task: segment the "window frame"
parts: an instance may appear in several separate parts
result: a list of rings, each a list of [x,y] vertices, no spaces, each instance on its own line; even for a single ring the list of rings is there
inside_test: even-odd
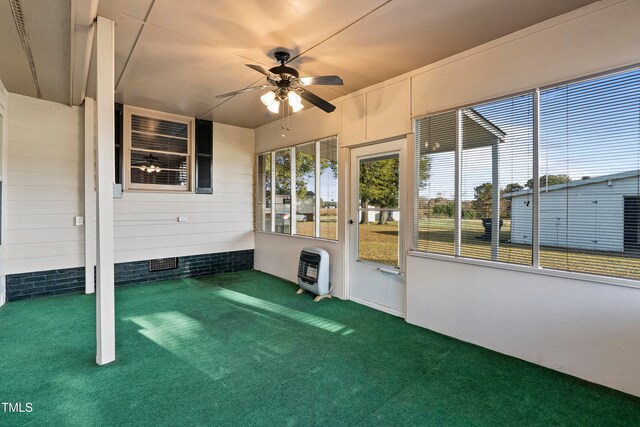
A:
[[[194,154],[195,148],[195,119],[190,117],[173,114],[126,105],[124,105],[123,122],[123,142],[124,146],[123,155],[123,189],[130,191],[151,192],[190,193],[194,193],[195,183],[195,158]],[[131,180],[131,119],[132,115],[137,115],[150,118],[170,121],[187,125],[188,136],[187,141],[187,183],[186,187],[180,186],[157,184],[152,184],[132,183]],[[157,150],[158,153],[168,153],[161,150]]]
[[[454,167],[454,171],[456,182],[456,191],[455,200],[456,210],[455,215],[459,218],[460,198],[460,184],[462,160],[461,156],[462,152],[458,139],[459,127],[459,115],[462,110],[478,105],[528,94],[532,94],[533,120],[533,157],[532,161],[533,175],[532,202],[533,206],[532,217],[532,265],[511,264],[498,261],[472,258],[461,256],[460,251],[460,228],[457,217],[454,233],[454,255],[428,252],[417,248],[418,232],[418,218],[414,213],[412,233],[412,237],[408,256],[472,265],[537,274],[567,279],[585,281],[625,287],[640,288],[640,280],[618,276],[602,275],[577,271],[545,268],[540,265],[540,187],[539,182],[540,176],[540,97],[542,91],[554,88],[601,78],[640,69],[640,63],[628,66],[614,69],[554,83],[467,104],[430,112],[412,117],[412,131],[415,136],[417,121],[425,117],[441,114],[452,111],[456,111],[456,145]],[[414,190],[417,199],[418,190],[415,184],[417,175],[415,146],[417,142],[414,135],[414,170],[413,174]]]
[[[336,164],[339,172],[339,142],[338,135],[330,135],[287,146],[279,147],[256,153],[254,159],[254,175],[256,178],[254,195],[255,199],[254,204],[254,231],[256,232],[284,236],[326,241],[336,243],[339,239],[339,216],[336,209],[336,235],[335,239],[321,237],[320,216],[320,211],[321,205],[319,193],[321,186],[320,182],[322,174],[319,171],[321,164],[320,154],[322,141],[334,138],[336,142]],[[315,208],[314,219],[314,236],[297,234],[295,216],[290,216],[289,232],[284,233],[276,231],[275,222],[275,186],[276,182],[275,178],[276,174],[275,162],[276,152],[281,151],[288,150],[290,157],[290,167],[291,173],[290,178],[292,182],[296,179],[296,148],[302,146],[313,144],[314,148],[314,160],[315,164],[314,177]],[[258,166],[260,157],[270,154],[271,164],[271,194],[272,199],[270,208],[271,220],[271,230],[263,230],[263,224],[259,221],[258,206],[266,205],[258,199],[258,192],[257,188],[259,171]],[[295,184],[290,184],[290,211],[293,211],[297,201],[297,196],[295,192]],[[339,184],[336,180],[336,200],[339,196]]]

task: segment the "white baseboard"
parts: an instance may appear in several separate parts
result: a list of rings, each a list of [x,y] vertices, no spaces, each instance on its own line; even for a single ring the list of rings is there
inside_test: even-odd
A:
[[[382,305],[353,297],[349,297],[348,299],[359,304],[364,305],[369,307],[398,317],[405,318],[406,314],[402,312],[398,311]]]

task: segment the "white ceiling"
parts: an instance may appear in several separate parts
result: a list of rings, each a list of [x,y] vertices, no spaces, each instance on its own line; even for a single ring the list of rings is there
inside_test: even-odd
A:
[[[254,128],[277,118],[265,116],[265,109],[259,100],[259,93],[246,93],[227,99],[215,99],[216,95],[265,82],[264,78],[244,64],[259,64],[267,68],[277,65],[272,55],[277,48],[285,48],[295,58],[290,65],[298,69],[301,75],[339,74],[346,84],[341,87],[313,87],[312,92],[329,100],[417,68],[590,3],[594,0],[313,0],[99,0],[98,14],[116,21],[115,48],[116,101],[127,104],[202,118],[245,127]],[[43,98],[69,104],[70,0],[43,1],[22,0]],[[9,91],[35,96],[34,83],[18,38],[8,2],[0,3],[0,47],[3,58],[12,57],[12,61],[0,61],[0,77]],[[86,95],[95,96],[95,83],[90,77]]]

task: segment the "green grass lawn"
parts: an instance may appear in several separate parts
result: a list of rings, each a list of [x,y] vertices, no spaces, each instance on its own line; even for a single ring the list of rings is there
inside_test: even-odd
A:
[[[175,280],[116,288],[117,361],[101,368],[95,364],[95,296],[75,295],[11,302],[0,309],[0,402],[32,402],[33,413],[0,414],[0,426],[67,426],[250,425],[275,426],[353,425],[514,426],[574,425],[579,426],[640,426],[640,399],[414,326],[396,317],[347,301],[335,299],[314,303],[311,294],[296,295],[295,284],[258,272],[221,274],[207,278]]]
[[[551,247],[540,247],[540,261],[543,268],[628,278],[636,280],[640,280],[640,258],[612,252],[603,252]],[[375,223],[359,224],[359,258],[389,265],[398,265],[398,223],[391,221],[383,225]],[[454,251],[453,238],[454,219],[432,218],[420,221],[419,230],[418,250],[442,254],[453,255]],[[491,260],[491,241],[479,239],[484,233],[481,220],[463,220],[461,234],[461,255],[470,258]],[[505,220],[500,232],[499,261],[523,265],[532,265],[532,246],[509,243],[511,236],[511,220]],[[335,216],[321,217],[321,235],[326,238],[335,239],[336,227]],[[297,233],[301,235],[314,236],[314,222],[297,222]]]
[[[640,278],[640,258],[625,255],[621,253],[581,250],[542,246],[540,250],[540,264],[544,268],[622,277],[636,280]],[[453,219],[432,219],[420,221],[418,248],[420,250],[453,255],[453,231],[454,223]],[[484,234],[484,230],[481,220],[463,220],[461,234],[461,255],[466,257],[491,260],[491,242],[476,238]],[[511,228],[510,220],[505,220],[500,232],[500,241],[499,260],[516,264],[531,265],[532,255],[532,249],[530,245],[509,244]]]

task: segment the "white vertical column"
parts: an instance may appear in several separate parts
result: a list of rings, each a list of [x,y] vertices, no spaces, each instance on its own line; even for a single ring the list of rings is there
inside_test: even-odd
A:
[[[499,176],[499,146],[500,140],[496,139],[495,143],[491,146],[492,152],[492,211],[491,246],[491,259],[497,262],[499,255],[500,220],[500,199]]]
[[[314,227],[314,237],[320,237],[320,214],[321,204],[320,191],[321,167],[321,150],[320,141],[315,141],[315,180],[314,184],[315,200]]]
[[[540,268],[539,248],[540,236],[540,196],[539,192],[540,182],[540,165],[539,161],[540,157],[540,90],[536,89],[533,95],[533,169],[532,173],[533,177],[532,199],[533,203],[532,214],[532,264],[533,268]]]
[[[271,176],[271,205],[270,209],[271,221],[271,232],[275,232],[276,230],[275,226],[276,222],[276,200],[275,191],[276,193],[275,176],[276,162],[275,158],[276,154],[276,151],[272,151],[270,156],[271,164],[270,174]]]
[[[297,223],[296,219],[297,213],[297,181],[296,170],[297,172],[296,163],[296,148],[292,147],[290,150],[290,198],[290,234],[294,236],[297,232]]]
[[[114,22],[105,18],[97,17],[97,133],[97,270],[98,284],[96,301],[97,331],[97,350],[96,361],[100,366],[115,361],[115,312],[114,289],[114,246],[113,213],[114,153]]]
[[[94,277],[94,268],[96,261],[96,196],[95,179],[94,156],[95,143],[94,120],[94,100],[91,98],[85,98],[84,105],[84,136],[85,140],[84,149],[84,199],[85,255],[85,294],[91,294],[95,292]]]
[[[462,187],[461,170],[463,143],[463,112],[459,108],[456,112],[455,138],[454,183],[455,181],[454,200],[455,209],[454,216],[454,256],[460,256],[461,252],[461,204]]]

